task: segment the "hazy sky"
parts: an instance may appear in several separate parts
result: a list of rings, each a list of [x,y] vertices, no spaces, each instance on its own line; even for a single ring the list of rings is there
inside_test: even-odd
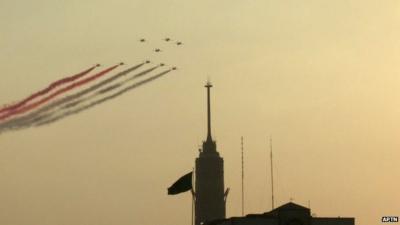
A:
[[[146,59],[178,66],[179,70],[112,101],[48,126],[0,134],[0,225],[131,225],[186,225],[190,223],[191,198],[189,193],[168,197],[165,190],[179,177],[192,169],[199,146],[206,136],[205,81],[209,78],[213,82],[212,97],[213,135],[216,139],[218,149],[225,161],[225,185],[231,188],[227,205],[227,216],[239,216],[241,212],[240,199],[240,136],[245,138],[246,213],[261,213],[271,209],[268,163],[268,136],[272,134],[275,158],[276,206],[293,200],[307,207],[310,200],[312,212],[320,216],[356,216],[356,224],[380,224],[381,215],[400,215],[400,138],[400,66],[400,2],[396,0],[337,0],[333,1],[311,0],[252,0],[248,1],[228,0],[213,1],[153,0],[142,1],[114,0],[59,1],[49,0],[25,1],[0,0],[0,104],[16,101],[45,86],[52,81],[77,72],[97,63],[107,66],[123,61],[132,66]],[[180,47],[161,41],[166,36],[185,43]],[[151,51],[156,47],[164,49],[159,55]],[[142,37],[149,40],[145,43],[137,42]]]

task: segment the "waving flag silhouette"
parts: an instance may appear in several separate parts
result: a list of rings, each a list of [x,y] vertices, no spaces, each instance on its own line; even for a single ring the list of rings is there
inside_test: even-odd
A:
[[[168,195],[174,195],[191,190],[192,188],[192,176],[193,172],[190,172],[180,178],[173,184],[168,188]]]

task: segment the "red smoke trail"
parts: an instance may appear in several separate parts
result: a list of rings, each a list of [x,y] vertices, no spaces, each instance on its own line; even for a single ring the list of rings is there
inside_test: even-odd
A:
[[[17,115],[31,110],[34,109],[56,97],[59,95],[85,84],[98,78],[108,73],[116,68],[120,65],[122,65],[122,63],[108,68],[92,76],[82,80],[74,83],[66,87],[61,89],[46,97],[38,101],[28,105],[21,107],[9,112],[8,113],[1,116],[0,117],[0,121],[6,119],[11,116]]]
[[[46,88],[35,93],[21,101],[15,104],[9,106],[3,107],[5,108],[0,109],[0,114],[4,112],[14,110],[24,105],[30,101],[42,95],[46,94],[57,87],[63,84],[74,81],[84,76],[89,73],[95,68],[100,65],[96,65],[84,71],[72,76],[61,79],[52,83]]]

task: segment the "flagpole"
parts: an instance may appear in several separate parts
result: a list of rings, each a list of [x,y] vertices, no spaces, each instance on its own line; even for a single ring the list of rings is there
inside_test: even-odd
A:
[[[194,168],[192,168],[192,187],[191,191],[192,197],[192,210],[191,221],[191,225],[194,225],[194,209],[195,193],[193,189],[194,184],[193,183],[194,171],[195,173]]]
[[[194,225],[194,196],[192,192],[192,210],[191,221],[191,225]]]

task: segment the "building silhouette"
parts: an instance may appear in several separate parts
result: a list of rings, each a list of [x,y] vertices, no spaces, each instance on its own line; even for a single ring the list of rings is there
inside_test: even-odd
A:
[[[227,219],[221,219],[208,222],[206,225],[355,225],[355,218],[329,217],[315,217],[310,214],[310,209],[300,205],[290,202],[268,212],[261,214],[250,214],[246,216],[242,217],[234,217]]]
[[[196,180],[195,189],[195,225],[199,225],[208,221],[225,218],[226,211],[225,206],[224,181],[223,159],[219,154],[216,148],[216,142],[212,139],[211,132],[211,112],[210,93],[211,83],[207,82],[205,86],[207,90],[207,137],[199,151],[199,155],[195,162],[195,182]]]
[[[205,86],[207,90],[207,137],[199,151],[199,155],[195,162],[195,190],[193,190],[195,218],[195,225],[286,225],[355,225],[355,218],[327,217],[314,217],[311,213],[310,209],[300,205],[290,202],[263,214],[252,214],[242,217],[234,217],[226,219],[226,199],[228,190],[224,192],[224,178],[223,159],[218,152],[216,146],[216,142],[212,139],[211,130],[211,110],[210,95],[211,83],[207,82]]]

